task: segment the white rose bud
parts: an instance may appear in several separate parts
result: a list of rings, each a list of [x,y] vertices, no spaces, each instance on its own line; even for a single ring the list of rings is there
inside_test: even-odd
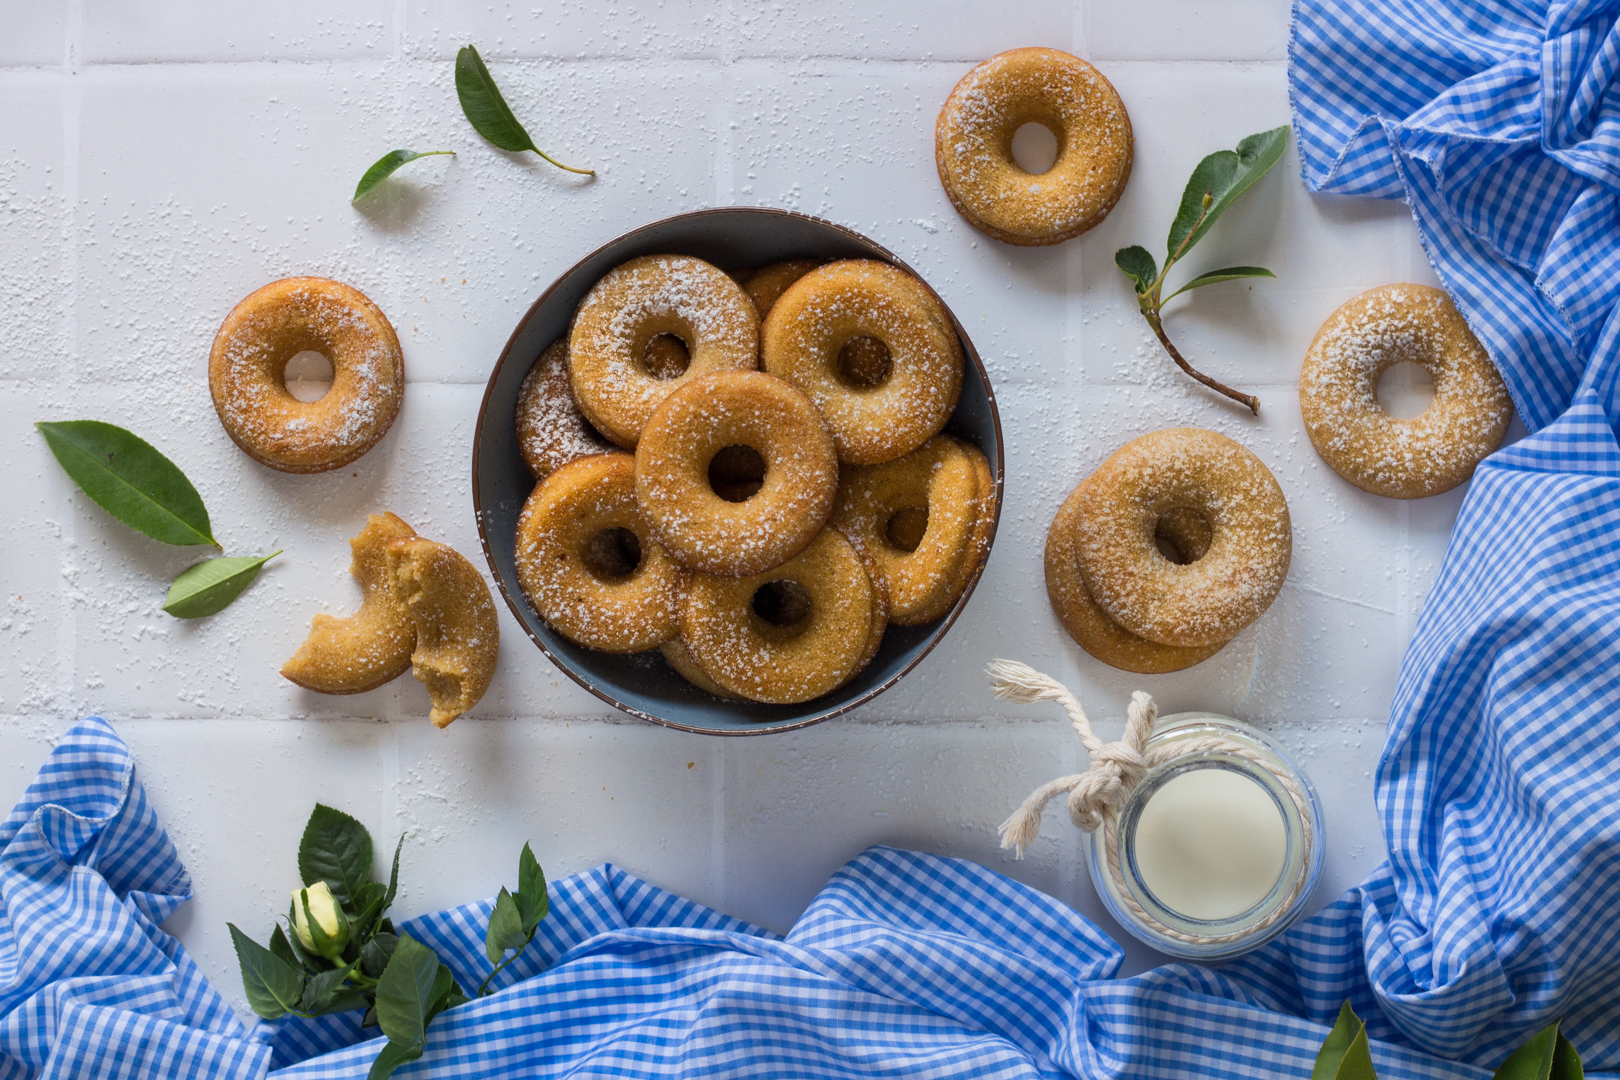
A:
[[[348,940],[349,928],[327,883],[321,880],[310,887],[292,892],[294,912],[294,931],[305,949],[334,961],[339,960]],[[325,949],[320,948],[312,936],[305,910],[306,895],[309,916],[313,916],[327,940]]]

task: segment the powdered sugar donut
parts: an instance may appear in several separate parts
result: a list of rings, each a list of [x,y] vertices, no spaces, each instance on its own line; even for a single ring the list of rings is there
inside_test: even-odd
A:
[[[515,425],[519,449],[526,465],[538,481],[561,466],[579,458],[612,450],[613,446],[592,428],[575,402],[569,383],[567,341],[565,336],[552,343],[535,362],[520,388],[515,416]]]
[[[1142,435],[1114,453],[1081,488],[1077,511],[1088,525],[1075,539],[1081,574],[1092,597],[1115,624],[1146,640],[1182,648],[1223,644],[1267,610],[1283,584],[1291,558],[1291,525],[1286,500],[1274,476],[1258,457],[1225,435],[1182,427]],[[1181,566],[1162,555],[1157,540],[1161,518],[1176,511],[1194,511],[1209,524],[1210,540],[1206,554]]]
[[[674,390],[700,376],[723,370],[744,370],[758,368],[759,322],[753,303],[729,275],[701,259],[677,255],[654,255],[634,259],[613,269],[592,288],[576,312],[569,338],[569,372],[574,397],[588,421],[604,436],[621,446],[633,450],[652,411]],[[673,374],[667,357],[675,343],[668,338],[678,339],[689,357],[685,369]]]
[[[764,370],[796,385],[820,408],[836,444],[840,462],[874,464],[892,460],[916,449],[942,429],[959,399],[964,361],[961,343],[942,305],[929,289],[912,276],[888,264],[872,260],[843,260],[813,270],[791,285],[770,310],[763,329]],[[857,339],[867,339],[886,352],[887,363],[874,381],[852,379],[845,349]]]
[[[1125,107],[1109,81],[1087,62],[1056,49],[1022,48],[998,54],[970,70],[953,89],[936,122],[936,164],[943,187],[960,214],[985,234],[1007,243],[1026,246],[1055,244],[1083,233],[1099,223],[1116,203],[1131,173],[1134,137]],[[1039,174],[1026,173],[1011,156],[1014,132],[1030,121],[1047,127],[1058,140],[1058,157],[1049,171]]]
[[[1446,491],[1469,479],[1478,463],[1500,446],[1513,412],[1511,399],[1498,371],[1445,292],[1423,285],[1390,284],[1364,292],[1338,308],[1320,328],[1305,357],[1299,387],[1302,414],[1311,441],[1324,460],[1345,479],[1366,491],[1394,498],[1421,498]],[[1384,410],[1377,400],[1378,379],[1388,368],[1405,361],[1422,366],[1432,377],[1435,397],[1424,413],[1414,419],[1398,419]]]
[[[277,280],[251,293],[228,314],[216,336],[209,361],[209,385],[216,411],[228,435],[247,453],[262,464],[288,473],[317,473],[341,467],[359,458],[381,439],[398,415],[404,392],[403,356],[395,331],[383,313],[358,290],[327,278],[302,277]],[[298,401],[285,387],[287,361],[305,350],[321,353],[333,364],[333,379],[329,392],[314,402]]]

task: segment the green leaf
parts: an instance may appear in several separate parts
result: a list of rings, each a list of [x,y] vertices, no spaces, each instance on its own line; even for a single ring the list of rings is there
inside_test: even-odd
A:
[[[549,902],[545,876],[527,841],[519,858],[519,891],[515,898],[520,915],[526,940],[531,939],[539,923],[547,917],[549,910]]]
[[[355,818],[325,805],[317,804],[309,819],[301,840],[298,856],[299,872],[306,886],[325,880],[340,902],[349,902],[360,886],[370,880],[373,846],[369,831]]]
[[[330,962],[305,950],[295,932],[290,935],[283,935],[283,939],[305,969],[312,972],[319,971],[331,966]],[[289,926],[296,925],[296,905],[290,902],[287,917]],[[282,927],[278,925],[275,930],[280,931]],[[272,947],[275,944],[273,936]]]
[[[355,965],[350,964],[314,976],[308,980],[300,1000],[300,1011],[315,1015],[363,1007],[365,1003],[363,997],[359,1005],[349,1005],[344,1008],[331,1008],[334,1004],[356,992],[355,988],[345,986],[344,982],[354,970]]]
[[[1313,1069],[1311,1080],[1375,1080],[1364,1024],[1355,1014],[1347,1000],[1343,1003],[1335,1024],[1322,1044]]]
[[[1172,261],[1185,255],[1202,237],[1238,196],[1268,171],[1281,157],[1286,147],[1289,129],[1285,126],[1249,136],[1240,141],[1235,151],[1219,151],[1204,158],[1191,175],[1169,234],[1167,245]],[[1204,213],[1203,204],[1206,194],[1212,199],[1209,209]]]
[[[389,152],[368,168],[359,181],[351,202],[357,202],[371,192],[385,179],[404,165],[427,156],[454,155],[454,151],[439,151],[417,152],[405,149],[398,149]]]
[[[174,463],[148,443],[121,427],[93,420],[36,423],[54,456],[75,483],[97,504],[125,524],[160,542],[181,546],[206,544],[217,546],[203,502],[194,486]]]
[[[404,836],[402,835],[397,842],[390,873],[390,877],[383,903],[383,911],[387,910],[393,902],[396,896],[400,857]]]
[[[306,977],[299,969],[251,939],[232,924],[228,925],[241,968],[246,996],[255,1013],[265,1019],[276,1019],[296,1007],[303,992]]]
[[[486,954],[491,964],[497,963],[508,949],[521,949],[527,942],[520,913],[512,896],[503,885],[499,893],[486,930]]]
[[[594,176],[594,171],[564,165],[538,148],[511,110],[475,48],[469,44],[458,51],[455,69],[455,82],[459,101],[465,115],[475,130],[487,140],[499,148],[511,152],[532,151],[552,164],[567,171]]]
[[[1134,245],[1117,251],[1115,257],[1116,265],[1133,281],[1137,295],[1145,294],[1152,286],[1158,275],[1155,261],[1150,252],[1140,245]]]
[[[375,1059],[367,1075],[367,1080],[386,1080],[398,1067],[422,1056],[424,1047],[421,1043],[408,1046],[390,1040]]]
[[[466,117],[477,132],[498,148],[512,152],[539,151],[508,105],[474,46],[469,44],[458,51],[455,69],[455,84],[460,103]]]
[[[270,950],[275,956],[294,968],[300,968],[302,964],[302,959],[293,949],[279,924],[274,927],[270,941]]]
[[[470,1000],[461,990],[450,968],[441,962],[435,979],[432,993],[433,999],[425,1018],[424,1027],[428,1024],[441,1012]]]
[[[398,937],[390,933],[379,933],[366,942],[361,951],[361,961],[363,973],[372,978],[379,978],[397,945]]]
[[[1236,266],[1207,272],[1192,279],[1165,299],[1165,302],[1192,289],[1220,282],[1249,278],[1275,278],[1275,274],[1265,268],[1246,266]]]
[[[189,567],[171,584],[162,609],[176,618],[191,619],[213,615],[225,608],[255,580],[264,564],[282,552],[278,551],[264,557],[231,557],[210,559]]]
[[[1493,1074],[1493,1080],[1582,1080],[1584,1072],[1579,1055],[1559,1031],[1561,1021],[1555,1021],[1539,1032],[1511,1054]]]
[[[380,1026],[391,1042],[419,1048],[424,1039],[428,1012],[435,999],[434,992],[440,964],[437,956],[431,949],[407,935],[402,935],[379,980],[376,992],[376,1007]]]

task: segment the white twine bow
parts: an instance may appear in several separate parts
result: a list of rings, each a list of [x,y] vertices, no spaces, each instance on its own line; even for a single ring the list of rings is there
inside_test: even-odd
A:
[[[1079,701],[1058,681],[1020,662],[998,659],[987,665],[992,691],[997,698],[1023,703],[1054,700],[1063,706],[1093,761],[1084,773],[1054,779],[1034,791],[1000,827],[1001,848],[1013,848],[1020,859],[1038,835],[1045,806],[1053,798],[1067,791],[1069,815],[1077,826],[1089,832],[1101,827],[1110,811],[1117,811],[1150,768],[1144,753],[1158,709],[1146,692],[1134,691],[1128,710],[1126,729],[1121,740],[1105,744],[1095,733]]]

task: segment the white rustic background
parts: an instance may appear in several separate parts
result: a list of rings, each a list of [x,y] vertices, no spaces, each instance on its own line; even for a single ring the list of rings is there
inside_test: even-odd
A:
[[[1187,355],[1265,402],[1255,421],[1178,375],[1140,319],[1111,254],[1129,242],[1159,250],[1182,186],[1199,157],[1288,120],[1286,0],[727,3],[336,1],[222,5],[195,0],[0,0],[0,806],[10,806],[60,732],[92,712],[115,723],[192,874],[196,897],[168,922],[207,973],[242,1008],[225,921],[264,933],[295,884],[294,845],[313,801],[357,814],[386,848],[406,834],[400,915],[492,895],[528,838],[553,877],[608,861],[704,903],[785,931],[831,872],[870,843],[894,844],[976,860],[1052,894],[1113,929],[1087,882],[1074,831],[1058,812],[1023,863],[996,850],[994,827],[1034,785],[1078,766],[1076,741],[1054,707],[1001,706],[987,695],[981,668],[993,656],[1021,658],[1070,682],[1111,734],[1132,688],[1147,687],[1166,710],[1205,707],[1253,721],[1302,756],[1329,812],[1327,901],[1383,858],[1370,784],[1403,650],[1441,559],[1463,491],[1407,504],[1358,492],[1321,463],[1301,429],[1294,381],[1320,321],[1356,291],[1395,280],[1434,281],[1404,207],[1308,195],[1293,152],[1229,214],[1189,261],[1188,273],[1235,262],[1270,266],[1279,281],[1218,285],[1177,301],[1168,322]],[[919,267],[967,325],[995,383],[1008,449],[1005,512],[984,580],[952,635],[900,685],[857,714],[784,736],[720,739],[672,732],[617,716],[555,671],[503,610],[501,671],[479,708],[442,733],[426,723],[427,694],[409,677],[356,698],[305,693],[276,674],[317,613],[356,606],[346,541],[373,511],[390,510],[481,563],[469,494],[471,432],[488,369],[531,299],[584,253],[630,228],[676,212],[727,204],[774,205],[820,215],[864,232]],[[1040,561],[1046,526],[1066,491],[1130,437],[1177,424],[1233,435],[1268,462],[1289,496],[1296,540],[1291,575],[1272,611],[1208,663],[1169,677],[1137,678],[1095,663],[1065,637],[1046,604]],[[955,215],[937,182],[931,151],[935,113],[969,66],[1004,48],[1039,44],[1089,57],[1122,93],[1136,130],[1135,172],[1115,213],[1092,233],[1053,249],[1019,250],[986,240]],[[251,462],[216,422],[205,381],[209,344],[224,313],[259,284],[295,273],[329,275],[361,288],[399,329],[410,383],[403,412],[389,436],[352,468],[321,476],[285,476]],[[189,472],[229,553],[287,552],[223,615],[180,623],[159,610],[168,581],[198,554],[153,543],[116,523],[79,493],[47,454],[34,420],[100,418],[132,427]],[[461,118],[452,83],[454,52],[475,42],[536,141],[562,160],[596,167],[594,182],[489,147]],[[347,200],[365,167],[394,147],[458,151],[411,165],[359,209]],[[1133,945],[1129,971],[1159,959]]]

